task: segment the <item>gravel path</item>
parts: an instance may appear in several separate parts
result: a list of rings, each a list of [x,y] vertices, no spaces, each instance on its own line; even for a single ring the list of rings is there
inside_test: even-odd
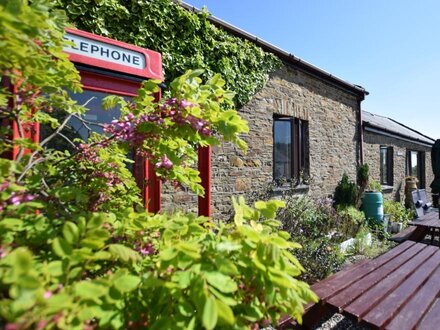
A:
[[[370,328],[363,326],[361,326],[348,318],[338,313],[330,313],[319,322],[313,329],[314,330],[349,330],[347,329],[354,330],[369,330]]]

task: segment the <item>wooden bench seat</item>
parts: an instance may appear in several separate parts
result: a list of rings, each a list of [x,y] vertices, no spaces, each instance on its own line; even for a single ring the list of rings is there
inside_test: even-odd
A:
[[[424,329],[438,329],[440,320],[440,259],[440,249],[434,246],[407,240],[377,258],[360,263],[349,269],[341,271],[315,284],[311,287],[321,300],[308,309],[303,318],[303,328],[312,328],[324,313],[324,311],[339,312],[369,328],[378,329],[401,330]]]
[[[388,239],[390,240],[399,243],[400,243],[407,240],[413,235],[416,230],[417,227],[415,226],[410,226],[406,228],[398,233],[395,234]]]

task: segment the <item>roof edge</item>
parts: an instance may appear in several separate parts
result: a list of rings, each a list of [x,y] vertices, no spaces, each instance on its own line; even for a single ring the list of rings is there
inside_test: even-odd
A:
[[[365,130],[378,134],[395,138],[401,140],[424,146],[428,147],[432,147],[434,143],[430,144],[424,141],[407,136],[403,134],[396,133],[396,132],[379,127],[368,122],[363,122],[363,126]]]
[[[374,116],[378,116],[389,120],[413,132],[427,139],[431,140],[434,145],[435,139],[424,134],[414,129],[395,120],[391,118],[384,116],[375,114],[371,112],[364,110],[362,110],[363,113],[367,113]],[[398,135],[402,136],[415,141],[420,141],[422,140],[418,140],[408,136],[404,134],[401,134],[391,130],[388,130],[379,126],[373,124],[365,120],[363,120],[363,124],[364,124],[371,127]],[[425,142],[422,141],[423,143],[427,143]]]
[[[210,14],[208,18],[213,24],[233,34],[238,37],[243,38],[256,44],[264,50],[272,53],[296,66],[300,69],[319,77],[338,86],[349,90],[364,99],[369,93],[366,89],[361,86],[350,83],[338,77],[333,75],[322,69],[284,50],[237,27]],[[182,1],[172,0],[186,9],[197,13],[201,12],[201,10],[193,6]]]

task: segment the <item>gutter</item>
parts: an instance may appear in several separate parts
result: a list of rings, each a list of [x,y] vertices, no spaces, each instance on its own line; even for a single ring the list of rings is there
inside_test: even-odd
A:
[[[228,23],[214,16],[210,15],[208,18],[211,23],[233,34],[238,37],[245,39],[252,42],[263,49],[276,55],[280,58],[293,64],[299,69],[319,78],[323,79],[338,87],[357,95],[361,102],[369,93],[361,86],[352,84],[333,75],[307,62],[284,50],[251,34]],[[199,13],[202,11],[193,6],[177,0],[172,0],[187,10]]]
[[[430,144],[428,142],[417,139],[413,139],[391,131],[382,128],[378,128],[372,125],[367,122],[366,122],[362,125],[364,126],[364,130],[370,132],[389,137],[398,139],[404,141],[420,145],[426,147],[432,148],[433,144],[434,143]]]

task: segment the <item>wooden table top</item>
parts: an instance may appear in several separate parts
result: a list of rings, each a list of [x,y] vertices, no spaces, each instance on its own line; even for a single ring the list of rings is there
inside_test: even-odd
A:
[[[372,260],[366,260],[357,264],[346,270],[341,271],[328,278],[313,285],[312,289],[320,298],[321,302],[316,304],[316,308],[330,307],[330,310],[335,310],[355,318],[362,324],[372,328],[405,330],[406,329],[439,329],[440,319],[440,249],[437,247],[411,241],[406,241],[382,255]]]
[[[435,228],[440,228],[440,224],[439,213],[435,211],[434,211],[427,213],[419,218],[414,219],[413,221],[409,222],[409,225],[417,226],[421,226]]]

